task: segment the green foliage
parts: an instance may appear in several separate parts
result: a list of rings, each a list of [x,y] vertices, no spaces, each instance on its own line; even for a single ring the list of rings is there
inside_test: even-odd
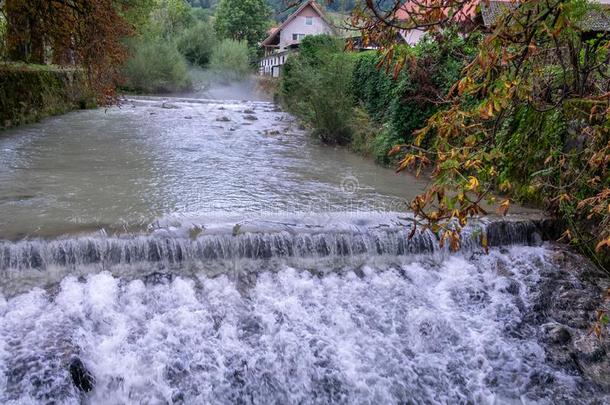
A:
[[[343,52],[345,45],[343,41],[329,35],[309,36],[302,41],[298,56],[290,58],[286,64],[281,84],[282,101],[313,128],[315,134],[328,143],[352,143],[352,148],[374,156],[377,161],[383,164],[391,163],[388,153],[394,146],[411,140],[414,130],[421,127],[432,114],[439,109],[439,102],[459,75],[460,71],[474,51],[474,47],[468,45],[457,32],[446,31],[441,34],[443,41],[435,41],[431,38],[424,40],[416,48],[404,47],[399,51],[413,60],[413,68],[401,70],[395,79],[392,73],[380,68],[381,59],[374,51],[357,54],[347,54]],[[355,116],[363,118],[367,125],[355,125]],[[381,131],[371,131],[371,119]],[[368,129],[360,132],[363,127]]]
[[[352,140],[354,124],[354,99],[352,93],[351,73],[353,68],[353,57],[340,51],[344,47],[336,40],[326,35],[306,37],[301,46],[301,52],[297,55],[289,58],[286,64],[280,88],[283,103],[313,129],[313,134],[324,142],[334,144],[348,144]]]
[[[265,1],[266,0],[220,0],[216,9],[214,25],[217,33],[220,38],[230,39],[247,42],[249,46],[255,47],[259,42],[265,38],[267,30],[269,26],[270,10]]]
[[[353,76],[353,90],[356,97],[374,120],[385,128],[374,142],[374,154],[378,162],[388,165],[392,161],[387,152],[397,144],[410,143],[413,139],[413,132],[424,125],[427,119],[440,108],[442,99],[452,85],[459,77],[461,70],[474,54],[476,41],[472,38],[467,43],[456,31],[446,30],[434,38],[427,36],[413,48],[405,46],[398,48],[395,53],[411,61],[411,68],[401,69],[397,76],[380,66],[383,58],[375,52],[364,52],[357,56]]]
[[[209,22],[210,18],[213,14],[211,10],[204,8],[193,7],[192,9],[191,7],[191,14],[192,18],[195,22],[200,21]]]
[[[191,84],[189,79],[186,61],[173,42],[154,40],[145,38],[130,42],[131,56],[123,67],[123,73],[126,79],[125,88],[131,91],[154,93],[180,91],[189,88]]]
[[[370,117],[366,110],[359,106],[357,106],[352,109],[351,128],[352,129],[350,147],[353,151],[365,156],[372,156],[376,153],[373,148],[373,143],[378,135],[378,127],[374,121]]]
[[[570,229],[569,236],[571,241],[593,257],[593,242],[600,236],[607,238],[610,234],[609,230],[604,230],[610,223],[610,191],[602,192],[610,189],[610,174],[609,170],[610,150],[609,124],[606,116],[607,103],[586,99],[569,99],[562,103],[562,107],[544,112],[537,111],[530,106],[522,105],[512,111],[496,137],[496,146],[492,152],[501,157],[499,164],[498,186],[506,188],[517,201],[537,203],[561,215]],[[602,255],[601,250],[595,259],[600,263],[604,260],[610,265],[610,257]],[[582,212],[587,205],[594,207],[590,211]]]
[[[345,43],[342,39],[329,35],[323,34],[321,35],[306,36],[301,43],[299,47],[299,51],[300,55],[307,64],[316,67],[322,65],[327,59],[330,54],[334,54],[342,52],[345,47]]]
[[[251,73],[249,54],[249,50],[246,42],[233,40],[229,39],[225,39],[218,43],[211,56],[210,64],[210,68],[226,80],[238,80]]]
[[[178,49],[190,63],[204,68],[209,62],[213,51],[217,43],[215,33],[212,27],[208,22],[200,21],[183,32],[178,39],[177,44]]]
[[[157,0],[116,0],[122,5],[119,8],[121,15],[125,18],[128,23],[132,25],[137,33],[144,33],[150,23],[151,14],[157,5]]]
[[[219,0],[187,0],[192,7],[194,8],[209,9],[215,7],[218,1]]]
[[[567,132],[567,125],[565,117],[560,110],[553,110],[542,113],[523,105],[513,113],[497,136],[497,147],[502,156],[501,170],[498,179],[499,183],[510,182],[516,200],[543,203],[545,194],[541,192],[541,182],[550,181],[554,183],[558,178],[559,173],[552,171],[548,171],[545,162],[549,154],[557,154],[566,146]]]
[[[175,39],[183,31],[191,25],[194,21],[191,11],[190,5],[184,0],[156,0],[157,2],[150,15],[150,21],[147,28],[146,36],[150,38],[155,37],[160,37],[168,41]]]
[[[56,66],[9,63],[2,63],[0,67],[0,128],[4,128],[36,121],[47,116],[59,114],[78,108],[89,108],[95,106],[95,96],[88,88],[85,72],[81,70],[60,68]]]

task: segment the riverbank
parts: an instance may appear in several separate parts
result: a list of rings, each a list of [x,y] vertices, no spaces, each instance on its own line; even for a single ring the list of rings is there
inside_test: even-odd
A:
[[[436,218],[455,218],[461,221],[488,208],[478,204],[492,194],[506,196],[497,200],[493,210],[505,211],[518,203],[539,208],[564,221],[562,240],[570,243],[592,259],[601,268],[610,270],[610,212],[607,208],[610,194],[610,148],[607,119],[608,102],[568,96],[554,109],[540,114],[525,103],[519,104],[510,111],[509,118],[494,134],[488,133],[488,124],[476,127],[482,131],[468,136],[469,125],[458,118],[446,120],[440,118],[448,109],[442,98],[460,78],[461,70],[474,56],[475,47],[459,36],[447,32],[443,42],[430,38],[411,48],[400,48],[411,56],[414,67],[394,70],[382,68],[384,60],[375,52],[347,53],[342,41],[326,36],[315,36],[304,39],[299,53],[288,60],[275,91],[282,106],[302,121],[324,144],[344,146],[362,155],[371,157],[383,166],[432,172],[430,193],[421,195],[419,213],[438,225]],[[487,105],[492,109],[501,107],[497,103]],[[489,140],[476,145],[480,137]]]
[[[24,124],[38,121],[43,118],[64,113],[78,109],[91,108],[95,106],[95,100],[86,83],[86,78],[83,70],[56,67],[56,66],[15,63],[0,63],[0,130]]]

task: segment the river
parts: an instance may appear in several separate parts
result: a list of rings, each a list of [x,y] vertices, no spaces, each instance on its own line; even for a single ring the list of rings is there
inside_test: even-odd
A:
[[[586,260],[542,240],[540,230],[522,215],[502,223],[484,219],[466,230],[461,252],[449,253],[430,232],[419,233],[411,240],[406,202],[424,188],[427,181],[393,173],[346,150],[320,145],[290,116],[268,101],[201,99],[197,94],[180,97],[132,97],[119,107],[75,112],[0,133],[0,402],[5,403],[108,403],[119,404],[214,403],[301,404],[352,403],[602,403],[609,399],[607,390],[581,345],[554,342],[566,330],[569,342],[590,341],[587,322],[577,325],[566,307],[577,301],[583,320],[593,313],[602,288],[572,272],[574,268],[598,278]],[[579,284],[581,295],[557,298],[554,287]],[[487,255],[478,242],[486,231],[493,247]]]

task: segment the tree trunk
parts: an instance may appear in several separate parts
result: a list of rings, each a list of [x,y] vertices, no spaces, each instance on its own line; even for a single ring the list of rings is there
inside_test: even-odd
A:
[[[29,19],[30,47],[30,53],[28,56],[28,62],[32,63],[41,64],[45,64],[45,52],[43,35],[39,27],[38,21],[36,21],[34,17]]]
[[[9,60],[16,61],[27,61],[27,47],[28,43],[27,26],[27,22],[24,18],[24,13],[19,3],[19,0],[6,0],[5,5],[5,11],[7,22],[7,55]]]

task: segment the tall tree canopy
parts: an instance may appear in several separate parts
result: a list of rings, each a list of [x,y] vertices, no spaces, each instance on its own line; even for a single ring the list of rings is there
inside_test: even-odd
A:
[[[215,28],[220,37],[238,40],[244,40],[248,42],[249,46],[256,46],[261,40],[265,38],[269,23],[271,12],[265,0],[221,0],[216,9]]]
[[[76,65],[86,69],[92,88],[97,92],[100,103],[109,103],[114,100],[115,86],[120,79],[119,68],[127,56],[122,40],[133,33],[133,28],[122,14],[127,12],[134,2],[147,0],[5,0],[2,11],[7,21],[7,53],[10,60],[34,63],[44,63],[50,57],[54,63],[61,65]]]

